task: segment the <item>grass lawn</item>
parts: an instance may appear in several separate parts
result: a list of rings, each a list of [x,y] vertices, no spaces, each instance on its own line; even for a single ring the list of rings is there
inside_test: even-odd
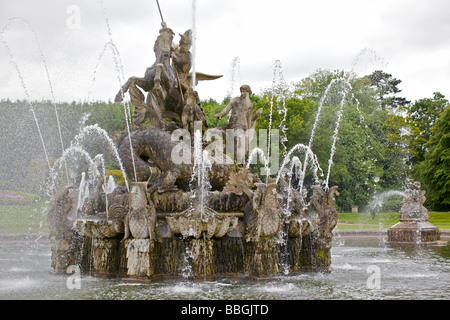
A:
[[[34,204],[24,205],[0,205],[0,234],[9,233],[32,233],[49,232],[47,222],[48,204],[39,202]]]
[[[382,213],[376,213],[373,221],[370,213],[338,213],[339,218],[338,227],[340,229],[388,229],[399,221],[399,212],[384,212]],[[450,212],[429,212],[430,222],[435,225],[440,229],[450,229]]]

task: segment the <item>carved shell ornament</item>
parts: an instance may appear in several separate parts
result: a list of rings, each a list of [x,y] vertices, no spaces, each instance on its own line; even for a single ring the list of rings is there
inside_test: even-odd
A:
[[[253,180],[248,168],[244,168],[237,172],[231,172],[229,176],[229,180],[223,190],[225,192],[234,193],[241,196],[244,192],[250,198],[253,194],[250,188],[252,184]]]

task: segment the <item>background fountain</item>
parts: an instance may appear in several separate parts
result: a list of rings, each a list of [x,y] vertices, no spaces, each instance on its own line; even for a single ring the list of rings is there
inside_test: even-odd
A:
[[[435,244],[440,243],[440,233],[438,228],[429,222],[428,210],[423,205],[426,199],[425,196],[425,190],[421,190],[421,184],[417,180],[413,185],[413,189],[406,190],[399,217],[399,222],[393,226],[388,231],[388,242],[391,244],[399,244],[403,245],[407,244],[412,245]]]

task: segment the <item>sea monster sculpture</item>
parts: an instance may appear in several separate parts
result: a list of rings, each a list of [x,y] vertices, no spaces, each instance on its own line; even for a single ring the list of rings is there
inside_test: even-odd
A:
[[[142,239],[149,238],[151,241],[156,239],[155,229],[156,223],[156,209],[151,199],[151,195],[147,193],[147,182],[141,182],[139,183],[133,183],[131,186],[129,202],[129,206],[130,210],[125,219],[125,229],[124,240],[130,237]]]
[[[256,183],[256,189],[253,193],[253,197],[246,208],[245,216],[246,224],[246,241],[252,241],[256,242],[259,241],[260,237],[269,237],[273,236],[279,232],[281,227],[280,207],[277,198],[277,186],[275,179],[269,178],[268,184],[262,183]]]
[[[157,188],[159,192],[167,191],[174,189],[177,179],[188,182],[192,175],[194,162],[187,163],[174,161],[172,153],[177,151],[181,142],[177,141],[172,141],[171,135],[164,131],[156,129],[148,129],[131,132],[131,138],[125,137],[119,141],[118,150],[119,154],[122,159],[126,173],[130,177],[135,181],[148,181],[152,188]],[[230,165],[224,164],[214,163],[210,172],[210,183],[214,186],[223,186],[227,182],[230,169]],[[133,153],[130,152],[130,140],[131,140]],[[187,145],[185,150],[191,150],[191,146]],[[192,160],[192,154],[188,157]],[[136,177],[133,175],[136,171]]]
[[[334,196],[339,196],[339,192],[337,190],[338,186],[335,186],[326,191],[322,190],[322,188],[318,186],[312,186],[311,188],[315,191],[311,199],[311,204],[312,208],[316,211],[319,217],[319,237],[320,241],[324,247],[329,249],[331,247],[332,233],[333,228],[335,227],[338,221],[338,215],[335,207],[335,203]]]

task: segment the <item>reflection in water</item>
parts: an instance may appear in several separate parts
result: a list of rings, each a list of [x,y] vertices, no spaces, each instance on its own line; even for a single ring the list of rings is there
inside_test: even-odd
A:
[[[0,299],[164,299],[279,299],[283,300],[292,299],[448,299],[448,283],[450,283],[450,246],[434,247],[387,247],[378,239],[347,239],[343,237],[338,240],[344,244],[332,247],[332,271],[328,273],[312,273],[283,277],[269,281],[253,282],[236,279],[219,279],[215,281],[195,282],[175,280],[148,284],[124,283],[119,279],[101,279],[83,276],[80,290],[69,290],[66,285],[68,275],[54,275],[50,266],[50,245],[46,240],[14,241],[0,240]],[[369,277],[368,268],[375,265],[380,269],[380,289],[368,289],[367,282]]]

